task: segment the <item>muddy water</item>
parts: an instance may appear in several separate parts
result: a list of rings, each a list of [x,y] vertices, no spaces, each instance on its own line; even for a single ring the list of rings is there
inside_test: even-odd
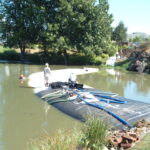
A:
[[[27,76],[35,72],[42,71],[44,66],[32,65],[6,64],[0,64],[0,150],[22,150],[26,148],[29,141],[30,143],[30,139],[37,137],[46,132],[50,134],[50,135],[54,132],[59,129],[69,129],[77,125],[78,127],[81,123],[76,120],[64,114],[42,101],[33,93],[33,89],[28,87],[26,83],[20,84],[18,77],[20,74],[24,74]],[[102,70],[98,73],[84,75],[77,77],[80,82],[105,91],[109,91],[117,93],[128,98],[146,102],[150,103],[150,87],[149,89],[150,81],[150,75],[140,74],[130,72],[116,71],[112,70]],[[51,66],[51,69],[56,69],[67,68],[62,66]]]
[[[23,65],[15,64],[0,64],[0,150],[22,150],[26,148],[28,143],[32,137],[34,138],[46,132],[50,134],[54,133],[58,129],[69,129],[74,126],[79,124],[79,122],[72,118],[62,113],[56,109],[48,105],[43,101],[42,101],[33,93],[33,89],[28,87],[26,83],[22,84],[21,85],[18,79],[18,76],[23,73],[27,76],[35,72],[41,71],[43,66]],[[62,66],[55,66],[51,68],[59,69],[60,68],[65,68]]]
[[[150,75],[146,74],[140,74],[135,72],[121,71],[116,70],[116,71],[113,69],[104,69],[106,70],[101,70],[97,73],[93,74],[87,74],[83,76],[79,76],[78,79],[81,82],[87,84],[92,87],[105,91],[117,93],[121,96],[123,96],[127,98],[144,102],[149,103],[150,103]]]

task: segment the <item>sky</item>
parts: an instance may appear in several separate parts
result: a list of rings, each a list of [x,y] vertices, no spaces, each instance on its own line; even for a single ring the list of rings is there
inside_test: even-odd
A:
[[[108,0],[109,6],[109,14],[110,12],[113,16],[114,21],[112,24],[113,27],[116,27],[121,20],[124,24],[126,28],[127,26],[128,31],[127,31],[129,34],[135,32],[142,32],[146,33],[150,35],[150,0]]]

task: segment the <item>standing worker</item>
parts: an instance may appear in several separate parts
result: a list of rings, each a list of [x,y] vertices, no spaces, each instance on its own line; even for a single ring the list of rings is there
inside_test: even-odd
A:
[[[49,64],[47,62],[45,65],[47,67],[44,68],[44,72],[45,86],[48,87],[49,85],[49,81],[50,83],[49,78],[50,80],[51,71],[49,67]]]

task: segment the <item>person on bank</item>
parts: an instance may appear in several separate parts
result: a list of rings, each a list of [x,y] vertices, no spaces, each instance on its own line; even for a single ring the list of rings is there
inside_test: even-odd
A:
[[[51,73],[51,71],[49,67],[49,64],[47,62],[45,65],[44,72],[45,86],[48,87],[49,85]]]

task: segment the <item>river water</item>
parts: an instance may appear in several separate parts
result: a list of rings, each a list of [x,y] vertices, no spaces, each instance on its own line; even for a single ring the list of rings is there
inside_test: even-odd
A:
[[[80,125],[80,122],[66,115],[54,108],[49,105],[36,96],[33,92],[32,88],[28,87],[26,83],[22,84],[19,82],[18,77],[20,74],[24,74],[28,76],[32,73],[38,72],[43,70],[43,66],[32,65],[8,64],[0,64],[0,150],[22,150],[26,149],[27,145],[31,139],[37,137],[46,132],[50,135],[59,129],[71,129],[72,127]],[[150,81],[150,75],[134,73],[132,72],[115,71],[112,69],[108,69],[104,70],[100,70],[98,73],[83,75],[78,77],[78,81],[81,83],[84,83],[90,86],[106,91],[110,91],[126,97],[128,98],[150,103],[150,87],[149,89]],[[51,66],[51,70],[55,69],[68,68],[63,66]]]

